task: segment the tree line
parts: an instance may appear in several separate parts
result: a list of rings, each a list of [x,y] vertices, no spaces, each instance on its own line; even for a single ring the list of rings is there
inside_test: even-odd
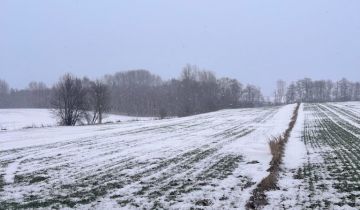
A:
[[[113,111],[134,115],[149,116],[184,116],[202,113],[227,108],[250,107],[261,106],[264,102],[263,96],[259,88],[253,85],[248,85],[244,87],[240,82],[235,79],[227,78],[218,78],[210,71],[198,69],[199,67],[192,65],[186,65],[183,69],[178,79],[173,79],[164,81],[159,76],[152,74],[148,71],[144,70],[127,71],[105,76],[105,82],[110,89],[111,97],[111,106]]]
[[[103,112],[112,112],[129,115],[142,116],[158,116],[162,118],[169,116],[185,116],[213,111],[226,108],[253,107],[264,105],[265,101],[260,89],[253,85],[244,85],[235,79],[225,77],[221,78],[217,78],[213,72],[201,69],[194,65],[186,65],[177,79],[164,80],[159,76],[152,73],[146,70],[135,70],[120,72],[110,75],[106,75],[100,80],[92,81],[86,77],[82,78],[67,74],[60,78],[58,82],[51,87],[47,87],[43,82],[31,82],[27,88],[19,90],[10,88],[4,80],[0,80],[0,108],[54,108],[58,110],[57,115],[61,120],[61,124],[73,124],[77,122],[81,119],[88,123],[101,122]]]
[[[360,101],[360,82],[352,82],[344,78],[338,81],[334,82],[330,80],[313,80],[309,78],[305,78],[297,81],[292,82],[287,86],[285,81],[281,80],[277,81],[277,87],[274,93],[274,103],[279,104],[301,102],[332,102],[355,101]]]
[[[273,99],[265,100],[260,88],[250,84],[244,85],[235,79],[226,77],[217,78],[213,72],[202,69],[194,65],[185,65],[177,79],[164,80],[159,76],[145,70],[134,70],[114,73],[93,81],[86,77],[80,78],[70,74],[66,74],[60,78],[58,82],[51,87],[47,87],[43,82],[31,82],[27,88],[19,90],[10,88],[6,81],[0,79],[0,108],[53,108],[60,124],[65,125],[73,125],[77,123],[85,123],[90,124],[101,123],[105,112],[111,112],[120,114],[140,116],[157,116],[161,118],[169,116],[186,116],[230,108],[253,107],[300,102],[320,102],[360,100],[360,83],[343,79],[334,82],[330,80],[313,80],[306,78],[293,82],[288,85],[282,80],[277,81]]]
[[[43,82],[30,82],[27,88],[23,89],[17,89],[11,88],[6,81],[0,79],[0,108],[50,108],[50,100],[52,92],[52,89],[47,87]]]

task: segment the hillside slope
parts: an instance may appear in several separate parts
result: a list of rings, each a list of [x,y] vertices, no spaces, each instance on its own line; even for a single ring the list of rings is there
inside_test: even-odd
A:
[[[48,207],[61,207],[94,208],[100,209],[111,208],[186,208],[208,206],[215,208],[243,208],[256,184],[267,175],[271,155],[267,144],[269,137],[282,133],[286,128],[295,105],[289,105],[281,107],[227,110],[183,118],[149,121],[127,122],[116,124],[92,126],[40,128],[0,132],[0,206],[9,208]]]

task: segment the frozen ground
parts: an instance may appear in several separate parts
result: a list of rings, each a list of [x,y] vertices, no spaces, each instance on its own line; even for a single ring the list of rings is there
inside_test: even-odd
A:
[[[0,130],[12,130],[33,127],[43,127],[56,125],[56,121],[51,115],[50,111],[46,109],[0,109]]]
[[[0,132],[0,209],[33,208],[120,209],[243,209],[256,185],[267,175],[271,156],[268,145],[268,139],[281,133],[286,129],[295,105],[288,105],[281,107],[227,110],[183,118],[146,121],[128,121],[115,124],[69,127],[48,127],[33,129],[19,129]],[[356,102],[347,103],[302,104],[299,111],[298,119],[286,147],[277,190],[266,192],[269,203],[264,209],[360,209],[360,103]]]
[[[137,121],[103,125],[70,127],[49,127],[34,129],[11,130],[0,133],[0,205],[4,208],[17,208],[56,207],[60,208],[73,207],[81,209],[144,208],[186,209],[208,207],[216,209],[243,208],[256,184],[268,174],[267,170],[271,156],[268,146],[268,138],[282,133],[287,128],[294,105],[281,107],[228,110],[182,118],[147,121]]]
[[[27,128],[55,126],[57,123],[50,109],[0,109],[0,131],[9,130],[14,130]],[[148,120],[153,118],[140,117],[122,116],[123,115],[106,114],[105,117],[104,122],[132,121],[135,120]]]
[[[289,141],[285,153],[283,167],[279,183],[280,190],[268,192],[268,196],[271,204],[266,209],[360,209],[360,102],[347,102],[345,103],[305,104],[299,113],[298,123],[295,128]]]

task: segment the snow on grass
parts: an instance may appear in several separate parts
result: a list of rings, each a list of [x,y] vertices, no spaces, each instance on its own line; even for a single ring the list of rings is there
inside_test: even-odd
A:
[[[217,209],[243,208],[252,190],[261,179],[269,173],[267,171],[271,157],[267,142],[269,137],[278,135],[286,128],[295,105],[264,108],[227,110],[187,117],[161,120],[126,122],[115,124],[69,127],[57,127],[17,130],[0,133],[0,181],[0,204],[6,208],[34,208],[41,207],[93,209],[116,208],[174,208],[209,207]]]
[[[45,109],[0,109],[0,130],[12,130],[30,127],[39,127],[52,126],[56,124],[56,121],[52,116],[49,110]]]
[[[119,122],[136,121],[141,121],[154,120],[158,118],[154,117],[146,117],[130,116],[115,114],[105,114],[104,116],[103,123],[114,123]]]
[[[227,110],[181,118],[146,121],[125,121],[114,124],[68,127],[47,127],[35,129],[18,129],[34,123],[31,119],[21,120],[9,127],[8,131],[0,132],[0,206],[4,208],[52,208],[103,209],[152,209],[182,209],[199,208],[222,209],[243,209],[253,190],[262,178],[268,175],[267,171],[271,157],[268,142],[269,138],[278,135],[286,129],[295,105],[279,107]],[[295,126],[287,143],[278,185],[280,190],[267,192],[270,203],[265,209],[302,209],[307,208],[330,209],[357,209],[360,205],[360,158],[360,126],[358,121],[360,105],[357,101],[345,103],[307,104],[301,105]],[[14,119],[21,119],[12,115]]]
[[[292,172],[297,169],[303,166],[307,161],[307,151],[305,145],[301,140],[304,127],[305,117],[304,109],[304,105],[301,103],[298,113],[298,118],[295,124],[285,148],[284,156],[282,166],[281,164],[282,171],[280,171],[280,177],[278,182],[279,190],[270,191],[266,193],[270,204],[264,207],[267,209],[280,209],[281,207],[286,208],[299,209],[303,208],[300,206],[296,206],[299,197],[299,193],[308,194],[308,192],[298,192],[298,187],[303,182],[294,178]]]
[[[296,169],[301,166],[306,162],[306,148],[304,144],[301,140],[301,138],[304,126],[305,118],[303,108],[303,104],[301,104],[299,109],[297,122],[296,123],[292,131],[292,133],[286,145],[283,161],[283,164],[286,169]]]
[[[271,203],[264,209],[359,209],[360,203],[360,178],[359,174],[360,166],[360,156],[358,155],[360,150],[359,126],[353,110],[360,106],[360,103],[351,102],[351,107],[346,103],[304,104],[303,118],[300,114],[298,122],[303,121],[303,129],[297,129],[292,133],[292,137],[288,144],[284,159],[283,168],[278,185],[280,190],[268,192],[268,197]]]
[[[15,174],[21,161],[21,159],[19,159],[15,161],[8,165],[5,171],[4,176],[4,182],[7,183],[13,183],[14,181]]]
[[[50,109],[0,109],[0,131],[11,130],[16,130],[25,128],[44,127],[56,126],[57,124],[56,119]],[[118,122],[144,120],[151,120],[155,118],[151,117],[140,117],[128,116],[112,114],[106,114],[105,113],[103,123],[114,122]]]

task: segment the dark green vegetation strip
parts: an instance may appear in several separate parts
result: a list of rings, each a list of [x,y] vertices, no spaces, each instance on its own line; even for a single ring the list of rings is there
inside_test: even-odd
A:
[[[313,150],[321,156],[324,160],[324,164],[318,164],[309,159],[307,164],[297,171],[295,178],[304,179],[307,184],[307,188],[310,192],[309,194],[310,204],[309,208],[327,208],[331,204],[340,206],[348,205],[356,208],[356,199],[359,199],[360,193],[360,138],[356,135],[360,134],[360,128],[348,122],[341,117],[347,117],[344,111],[338,111],[342,116],[340,117],[336,112],[338,109],[333,106],[327,106],[316,104],[306,104],[305,108],[307,112],[311,112],[315,119],[310,120],[306,120],[303,136],[302,138],[308,150]],[[340,194],[339,201],[319,200],[315,195],[320,195],[325,192],[329,188],[334,188]]]

